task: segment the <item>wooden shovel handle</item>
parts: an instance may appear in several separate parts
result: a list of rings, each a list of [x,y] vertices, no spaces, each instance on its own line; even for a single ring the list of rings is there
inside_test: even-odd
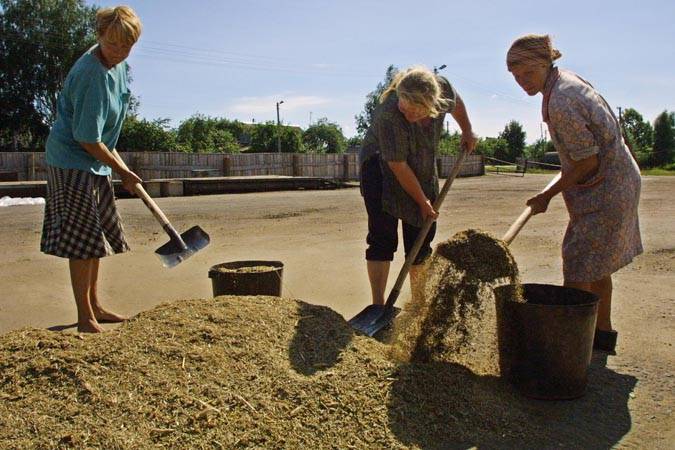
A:
[[[528,221],[532,215],[532,209],[528,205],[518,218],[511,226],[507,232],[502,239],[507,245],[509,245]]]
[[[435,219],[431,218],[427,218],[424,222],[422,227],[410,252],[407,256],[404,264],[401,269],[394,285],[389,295],[385,304],[386,308],[391,308],[397,300],[406,277],[422,246]],[[465,158],[468,153],[463,146],[452,168],[450,173],[433,205],[434,210],[438,212],[445,198],[447,193],[458,173]]]
[[[136,183],[134,186],[134,191],[145,204],[155,217],[162,227],[169,235],[172,239],[176,238],[173,234],[178,234],[162,211],[152,198],[148,194],[140,183]],[[113,149],[112,153],[119,162],[121,166],[128,170],[129,168],[117,151]],[[173,230],[173,233],[170,230]]]
[[[521,214],[511,226],[507,232],[502,239],[508,246],[512,242],[533,214],[532,208],[528,205]],[[541,192],[543,192],[547,190],[557,182],[560,179],[561,175],[560,173],[555,176]]]

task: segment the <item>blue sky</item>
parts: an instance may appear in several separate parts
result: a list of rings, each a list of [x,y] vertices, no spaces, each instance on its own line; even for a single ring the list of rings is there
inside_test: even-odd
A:
[[[574,71],[595,85],[613,107],[633,107],[651,121],[664,109],[675,110],[675,1],[575,1],[559,2],[525,1],[449,1],[349,0],[279,1],[257,0],[223,1],[125,0],[137,12],[144,25],[143,35],[129,58],[133,76],[132,90],[141,100],[140,114],[147,119],[170,118],[174,126],[195,113],[258,122],[276,119],[275,102],[283,100],[280,110],[282,122],[307,128],[309,121],[324,117],[341,125],[347,137],[356,134],[354,116],[362,110],[366,95],[382,80],[389,63],[401,68],[416,64],[431,66],[448,65],[442,72],[452,82],[466,103],[476,132],[482,136],[496,136],[511,118],[523,123],[529,143],[540,136],[540,96],[530,97],[521,91],[505,68],[505,54],[512,40],[525,33],[550,33],[563,56],[558,65]],[[118,2],[87,2],[102,6],[114,6]],[[450,117],[450,130],[458,128]]]

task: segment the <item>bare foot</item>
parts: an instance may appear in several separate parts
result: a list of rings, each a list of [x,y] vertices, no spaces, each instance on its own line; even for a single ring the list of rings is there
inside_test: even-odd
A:
[[[78,322],[78,332],[83,333],[100,333],[104,332],[104,330],[95,319],[85,319]]]
[[[94,314],[97,321],[101,323],[114,323],[123,322],[129,319],[126,317],[110,311],[108,311],[102,308],[94,308]]]

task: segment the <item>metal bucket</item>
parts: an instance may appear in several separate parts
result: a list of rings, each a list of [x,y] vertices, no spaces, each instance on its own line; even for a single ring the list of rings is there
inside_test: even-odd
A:
[[[208,274],[212,281],[213,295],[258,295],[281,296],[282,286],[283,263],[276,261],[256,261],[236,261],[219,264],[211,267]],[[260,267],[265,266],[272,268],[270,270],[262,271],[244,271],[248,268]],[[223,271],[219,269],[229,269],[229,271]]]
[[[509,380],[525,395],[533,398],[550,400],[573,399],[583,395],[587,384],[587,371],[591,360],[599,297],[586,291],[552,285],[538,284],[523,284],[525,302],[518,302],[509,297],[513,294],[513,286],[506,286],[495,289],[497,326],[500,370],[503,377]]]

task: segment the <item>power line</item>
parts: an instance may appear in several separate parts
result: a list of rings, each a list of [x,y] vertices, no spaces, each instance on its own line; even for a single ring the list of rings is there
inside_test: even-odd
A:
[[[179,64],[196,64],[214,67],[226,67],[230,69],[281,72],[311,75],[368,78],[373,77],[373,74],[361,72],[328,70],[299,65],[296,61],[277,57],[250,54],[213,49],[208,49],[148,40],[141,40],[132,52],[134,55],[157,60],[162,60]],[[463,80],[475,86],[481,91],[492,95],[509,102],[531,106],[531,103],[495,90],[458,73],[448,71],[454,78]],[[60,44],[64,36],[60,33],[43,32],[43,36],[51,36],[56,39],[48,42]],[[20,37],[4,36],[5,40],[23,41]],[[218,56],[220,55],[233,55],[231,56]]]

